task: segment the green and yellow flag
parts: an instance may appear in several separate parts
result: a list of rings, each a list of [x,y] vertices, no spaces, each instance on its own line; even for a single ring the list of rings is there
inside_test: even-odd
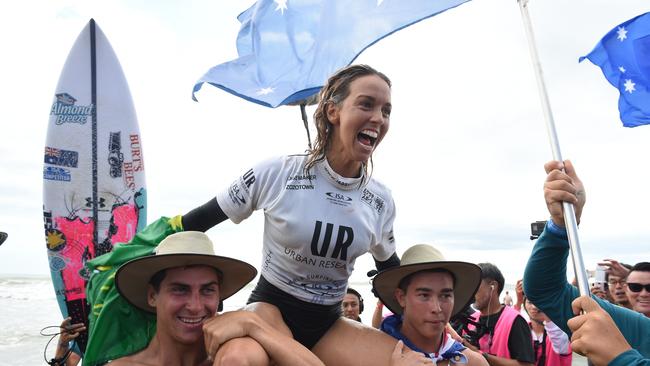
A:
[[[154,254],[154,250],[159,243],[169,235],[182,230],[180,215],[171,219],[163,217],[154,222],[135,235],[129,243],[122,243],[116,244],[111,252],[95,258],[86,264],[92,274],[87,287],[87,296],[91,309],[89,320],[89,338],[85,354],[83,356],[83,366],[89,366],[100,365],[115,359],[138,352],[146,347],[156,332],[156,319],[154,314],[150,314],[135,307],[122,298],[114,284],[115,273],[121,265],[133,259]]]

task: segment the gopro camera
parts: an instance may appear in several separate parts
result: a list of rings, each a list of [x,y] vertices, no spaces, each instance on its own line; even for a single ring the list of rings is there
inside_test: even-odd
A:
[[[538,238],[540,236],[544,229],[546,224],[546,221],[536,221],[532,223],[531,224],[531,233],[530,240],[534,240]]]

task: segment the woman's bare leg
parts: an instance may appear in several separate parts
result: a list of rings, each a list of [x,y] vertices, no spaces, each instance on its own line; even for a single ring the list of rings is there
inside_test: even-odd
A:
[[[262,346],[253,339],[248,337],[236,338],[226,342],[220,347],[216,355],[212,366],[263,366],[270,365],[270,360]]]
[[[389,365],[397,340],[381,331],[352,320],[340,317],[312,349],[312,352],[322,360],[326,365],[347,366],[376,366]]]
[[[234,365],[249,366],[259,366],[270,365],[270,360],[264,348],[256,341],[249,337],[232,339],[222,344],[216,354],[213,365],[226,366]],[[274,328],[282,333],[292,337],[292,333],[283,321],[282,316],[276,306],[266,303],[260,303],[248,304],[243,310],[254,312]]]

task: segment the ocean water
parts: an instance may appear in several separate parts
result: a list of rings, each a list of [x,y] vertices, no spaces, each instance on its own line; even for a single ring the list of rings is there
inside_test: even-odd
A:
[[[12,276],[0,275],[0,339],[0,366],[28,366],[45,365],[44,350],[47,343],[50,338],[40,335],[41,329],[47,326],[58,326],[63,319],[58,306],[50,278],[43,276],[39,277],[29,276]],[[224,310],[234,310],[244,305],[253,287],[253,283],[224,302]],[[48,350],[47,358],[52,359],[56,344],[54,340]]]
[[[0,366],[35,365],[45,365],[43,350],[48,339],[38,334],[43,327],[50,325],[58,325],[62,320],[57,306],[51,282],[47,277],[0,277],[0,323]]]
[[[55,297],[51,282],[49,277],[6,276],[0,275],[0,334],[0,366],[27,366],[46,365],[43,353],[49,338],[40,335],[41,329],[47,326],[56,326],[60,324],[62,319]],[[376,306],[376,298],[372,294],[369,282],[357,282],[349,284],[361,294],[364,300],[364,310],[361,315],[362,321],[366,324],[370,324],[373,312]],[[224,302],[224,310],[234,310],[244,305],[254,285],[254,281],[241,291]],[[580,366],[586,366],[586,360],[575,353],[573,365]],[[47,357],[51,358],[54,351],[53,345],[49,350]],[[514,289],[512,285],[505,285],[512,293]]]

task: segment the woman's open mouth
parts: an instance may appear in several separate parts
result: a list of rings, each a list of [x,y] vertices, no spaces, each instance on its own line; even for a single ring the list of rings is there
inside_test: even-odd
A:
[[[377,141],[378,133],[377,131],[372,130],[368,129],[364,129],[357,135],[357,139],[360,143],[364,145],[364,146],[373,147]]]

